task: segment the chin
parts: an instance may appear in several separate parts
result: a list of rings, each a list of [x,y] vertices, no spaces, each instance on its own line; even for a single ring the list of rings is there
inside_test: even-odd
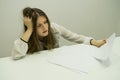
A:
[[[41,37],[45,37],[48,36],[48,32],[44,33],[38,35]]]
[[[41,36],[45,37],[49,35],[48,34],[44,34]]]

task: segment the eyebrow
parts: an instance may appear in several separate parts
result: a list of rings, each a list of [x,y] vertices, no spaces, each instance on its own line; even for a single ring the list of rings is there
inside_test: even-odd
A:
[[[48,22],[47,18],[44,22],[43,20],[43,24],[45,22]],[[41,23],[38,23],[39,26]]]

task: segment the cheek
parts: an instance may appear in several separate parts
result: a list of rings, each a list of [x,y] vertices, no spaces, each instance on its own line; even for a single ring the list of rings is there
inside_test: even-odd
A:
[[[47,31],[49,27],[47,23],[46,25]]]
[[[38,28],[37,27],[37,31],[36,29],[38,35],[41,35],[42,33],[42,29]]]

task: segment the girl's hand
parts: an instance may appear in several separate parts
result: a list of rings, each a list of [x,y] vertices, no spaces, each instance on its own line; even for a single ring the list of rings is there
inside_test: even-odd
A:
[[[23,20],[25,25],[26,26],[28,30],[33,30],[32,18],[30,18],[25,16]]]
[[[28,42],[33,30],[32,18],[27,17],[25,16],[23,20],[24,21],[24,25],[28,28],[27,29],[24,33],[21,38],[23,41]]]
[[[101,40],[97,40],[93,39],[92,41],[91,39],[91,44],[95,46],[100,47],[106,43],[106,40],[105,39]]]

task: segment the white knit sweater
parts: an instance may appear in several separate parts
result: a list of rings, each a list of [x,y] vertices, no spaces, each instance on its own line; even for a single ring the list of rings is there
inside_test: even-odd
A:
[[[66,39],[73,42],[80,43],[88,44],[89,45],[90,44],[90,40],[94,38],[90,37],[88,37],[83,35],[79,35],[70,31],[71,30],[68,30],[62,26],[59,25],[55,23],[51,23],[51,28],[53,29],[53,33],[56,39],[56,47],[60,46],[59,45],[59,40],[60,36],[61,36]],[[19,59],[25,56],[28,49],[28,44],[21,40],[22,39],[19,39],[15,40],[13,49],[12,50],[12,58],[15,59]]]

